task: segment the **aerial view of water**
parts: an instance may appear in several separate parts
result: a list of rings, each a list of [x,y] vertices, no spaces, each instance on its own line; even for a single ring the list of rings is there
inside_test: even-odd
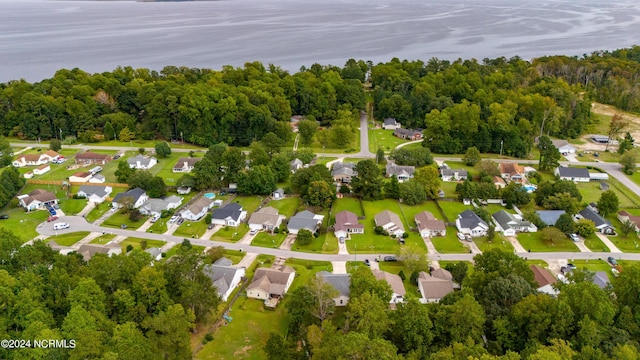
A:
[[[580,56],[595,50],[628,47],[640,41],[640,2],[632,0],[610,2],[591,0],[255,0],[237,0],[181,2],[11,0],[0,0],[0,82],[23,78],[29,81],[38,81],[52,76],[57,69],[77,67],[92,73],[112,70],[118,66],[144,67],[159,70],[168,65],[221,69],[223,65],[241,66],[250,60],[276,64],[291,72],[316,63],[342,66],[350,58],[384,62],[394,57],[411,60],[437,57],[442,59],[510,57],[516,55],[526,59],[544,55],[562,54]]]

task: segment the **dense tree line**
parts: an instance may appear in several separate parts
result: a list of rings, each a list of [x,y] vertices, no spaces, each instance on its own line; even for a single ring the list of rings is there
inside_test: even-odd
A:
[[[324,124],[343,118],[344,112],[359,113],[365,106],[365,97],[361,82],[368,66],[362,62],[348,61],[344,68],[315,65],[308,69],[292,75],[275,66],[266,67],[258,62],[248,63],[242,68],[224,67],[221,71],[169,66],[159,72],[122,66],[112,71],[91,75],[79,69],[60,70],[51,78],[32,84],[22,80],[0,84],[0,135],[17,136],[28,139],[75,138],[85,142],[117,138],[127,141],[134,138],[151,139],[183,139],[188,142],[207,147],[222,142],[233,145],[245,146],[271,132],[286,140],[292,132],[289,123],[292,114],[308,115]]]
[[[25,184],[25,179],[22,177],[17,168],[10,166],[4,169],[0,175],[0,208],[3,208],[13,200],[16,200],[15,197]]]
[[[151,264],[151,256],[144,251],[134,250],[127,254],[109,257],[99,253],[86,263],[80,254],[59,255],[43,242],[37,241],[33,245],[23,246],[19,239],[6,230],[0,230],[0,288],[2,302],[0,331],[4,339],[75,339],[75,349],[0,349],[0,359],[46,358],[55,359],[191,359],[190,332],[215,309],[220,300],[210,279],[202,270],[206,260],[196,251],[184,245],[169,262]]]
[[[375,279],[368,268],[363,266],[352,272],[351,295],[345,317],[337,317],[332,297],[336,296],[336,291],[331,286],[316,279],[294,291],[285,304],[290,317],[287,336],[272,334],[264,349],[272,359],[285,359],[306,358],[310,354],[313,359],[351,358],[408,359],[637,359],[640,334],[640,301],[637,295],[640,288],[640,268],[637,264],[626,266],[620,277],[614,279],[611,287],[602,289],[591,282],[594,274],[583,270],[575,270],[567,284],[558,283],[560,294],[556,297],[538,292],[532,271],[524,260],[513,254],[494,249],[476,256],[474,271],[466,276],[466,267],[450,266],[457,280],[462,282],[462,290],[449,294],[438,303],[424,305],[411,298],[395,310],[389,310],[390,289],[386,283]]]

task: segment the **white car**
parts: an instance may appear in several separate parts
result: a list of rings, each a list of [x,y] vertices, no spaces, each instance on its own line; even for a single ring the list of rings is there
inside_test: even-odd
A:
[[[257,229],[253,229],[250,231],[250,235],[256,235],[258,231]]]
[[[71,226],[67,223],[61,222],[57,223],[55,223],[53,227],[54,230],[66,229],[70,227]]]
[[[156,214],[157,215],[153,215],[151,219],[151,222],[154,223],[161,218],[160,217],[160,216]]]
[[[175,215],[171,217],[169,221],[169,223],[173,223],[178,220],[179,216],[177,215]]]
[[[573,233],[574,234],[570,234],[569,237],[575,242],[579,242],[580,240],[579,236],[577,234]]]
[[[466,240],[465,239],[465,235],[461,233],[458,232],[457,235],[458,239],[462,241]]]

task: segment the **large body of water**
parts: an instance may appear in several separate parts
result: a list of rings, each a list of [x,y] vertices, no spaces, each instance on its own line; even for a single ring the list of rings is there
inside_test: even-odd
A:
[[[442,59],[510,57],[516,55],[526,58],[555,54],[580,55],[597,50],[627,47],[640,42],[640,2],[636,0],[603,1],[589,0],[235,0],[197,2],[69,1],[37,0],[0,0],[0,82],[22,78],[32,82],[51,77],[57,69],[78,67],[89,72],[109,71],[118,66],[146,67],[158,70],[170,65],[219,69],[224,65],[242,66],[245,62],[258,60],[265,64],[273,63],[293,72],[312,63],[342,65],[350,58],[382,62],[394,57],[411,60],[437,57]]]

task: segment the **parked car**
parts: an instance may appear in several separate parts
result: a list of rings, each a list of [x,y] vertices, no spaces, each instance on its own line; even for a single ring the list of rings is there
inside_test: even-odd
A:
[[[57,213],[53,207],[47,207],[47,209],[52,216],[57,214]]]
[[[209,230],[213,229],[215,226],[215,224],[209,224],[207,228]]]
[[[365,259],[364,262],[366,266],[370,266],[370,261],[367,259]]]
[[[465,235],[461,233],[457,233],[457,235],[458,239],[462,241],[463,240],[465,240]]]
[[[616,266],[614,265],[618,265],[618,264],[614,257],[610,256],[607,260],[610,264]]]
[[[10,218],[9,217],[9,216],[5,214],[6,215],[0,215],[0,219],[2,220]]]
[[[60,206],[58,204],[54,204],[53,207],[53,208],[57,210],[58,209],[60,209]]]
[[[117,154],[113,156],[113,160],[116,160],[120,158],[122,156],[119,154]]]
[[[58,218],[58,216],[50,216],[49,218],[48,216],[47,222],[51,222],[57,220]]]
[[[55,223],[53,227],[54,230],[66,229],[70,227],[71,226],[67,223]]]
[[[572,234],[570,234],[569,237],[575,242],[581,241],[580,240],[580,239],[578,235],[574,233]]]
[[[384,259],[385,262],[396,262],[397,260],[395,256],[385,256]]]
[[[171,217],[169,221],[169,223],[173,223],[177,221],[179,217],[178,215],[175,215]]]
[[[578,268],[573,264],[571,263],[568,263],[567,266],[567,268],[574,270]]]
[[[160,219],[160,215],[156,214],[151,217],[151,222],[154,223],[158,220]]]
[[[177,221],[177,224],[180,225],[184,222],[185,219],[180,217]]]
[[[250,235],[256,235],[258,231],[257,229],[253,229],[250,231]]]

